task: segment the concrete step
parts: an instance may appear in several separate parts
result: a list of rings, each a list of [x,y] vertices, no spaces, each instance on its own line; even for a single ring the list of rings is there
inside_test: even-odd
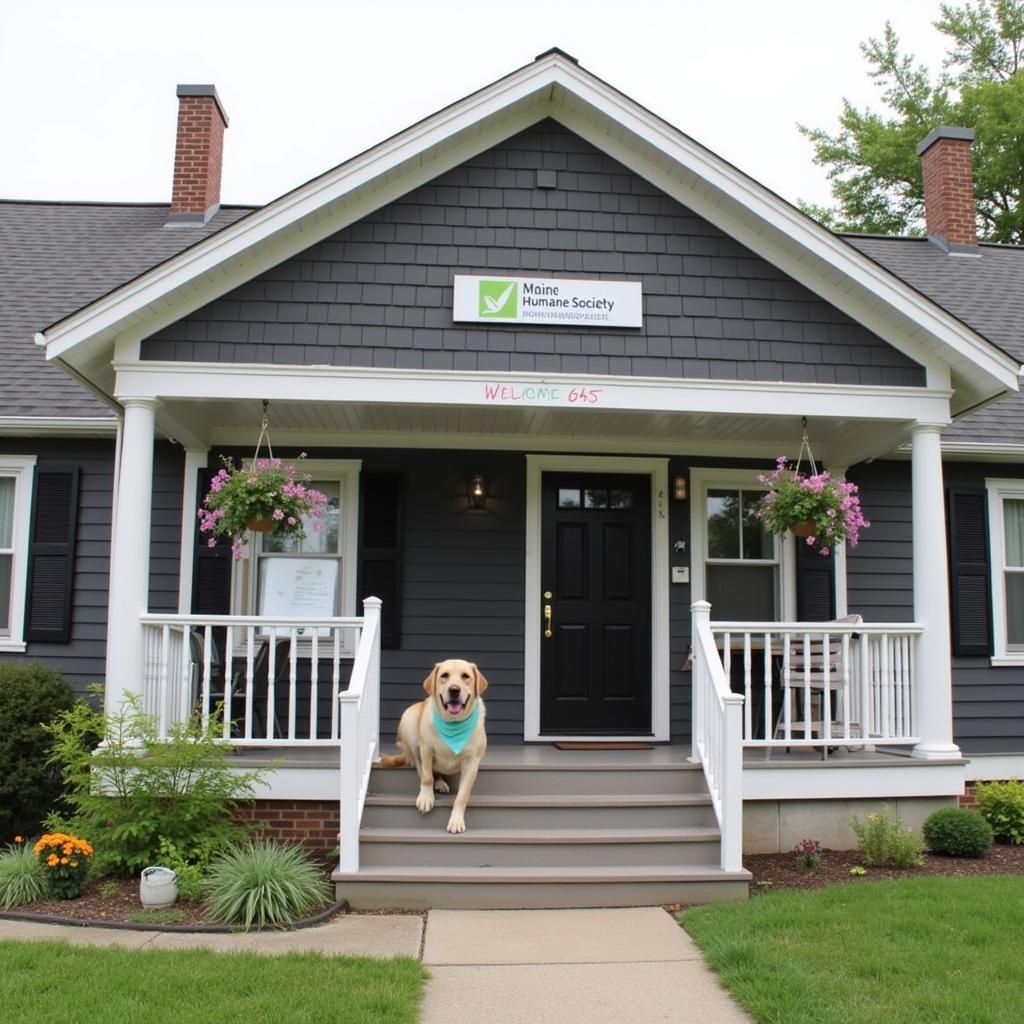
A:
[[[465,867],[499,869],[524,865],[540,868],[643,866],[671,864],[680,866],[716,864],[720,856],[719,829],[705,826],[671,829],[501,829],[473,828],[462,834],[452,835],[444,831],[445,816],[436,818],[436,830],[396,828],[363,828],[360,833],[360,864],[369,867],[413,868],[420,864],[441,862],[455,871]]]
[[[715,825],[715,818],[709,795],[705,794],[668,795],[643,793],[635,795],[571,794],[526,794],[486,796],[474,791],[467,813],[469,828],[544,828],[555,827],[578,828],[628,828]],[[454,797],[439,796],[432,815],[420,815],[414,805],[418,785],[410,778],[412,785],[405,794],[380,794],[367,796],[362,825],[373,828],[392,827],[435,829],[437,813],[449,814]]]
[[[725,872],[716,867],[651,865],[642,867],[579,867],[554,869],[531,867],[488,868],[419,866],[410,868],[364,867],[356,874],[333,873],[337,897],[348,899],[353,909],[493,909],[638,906],[674,903],[695,904],[724,900],[741,900],[747,897],[749,872]]]

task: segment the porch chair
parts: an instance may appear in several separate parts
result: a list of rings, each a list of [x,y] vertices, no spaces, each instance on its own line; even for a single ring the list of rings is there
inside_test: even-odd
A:
[[[836,727],[842,729],[842,715],[843,683],[842,674],[843,634],[831,634],[826,652],[821,643],[812,644],[806,658],[802,642],[791,645],[790,660],[790,738],[798,732],[805,738],[833,739]],[[829,625],[858,625],[864,621],[860,614],[852,613],[821,624],[821,632],[828,632]],[[775,739],[785,738],[785,696],[784,691],[775,726]],[[824,721],[824,693],[826,686],[826,668],[830,698],[830,714],[828,723]],[[860,722],[850,721],[850,735],[861,735]],[[850,660],[854,661],[854,643],[858,638],[855,632],[850,641]],[[810,691],[809,708],[804,705],[805,689]],[[827,759],[829,749],[827,743],[822,749],[822,759]],[[805,688],[805,672],[808,684]],[[855,685],[851,677],[850,686]]]

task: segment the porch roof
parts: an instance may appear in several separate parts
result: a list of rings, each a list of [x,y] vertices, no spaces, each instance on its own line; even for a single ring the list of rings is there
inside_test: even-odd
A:
[[[112,357],[116,338],[121,356],[136,354],[139,341],[253,277],[529,126],[550,117],[627,166],[927,368],[929,387],[953,386],[952,409],[957,414],[1017,388],[1018,362],[919,292],[735,168],[585,70],[561,51],[553,51],[249,215],[48,328],[37,340],[46,346],[48,359],[61,361],[107,395],[114,391]]]

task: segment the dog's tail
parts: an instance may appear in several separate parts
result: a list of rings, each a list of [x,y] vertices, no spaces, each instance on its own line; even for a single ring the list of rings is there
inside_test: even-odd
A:
[[[408,758],[403,754],[398,755],[381,755],[377,763],[380,767],[401,767],[408,764]]]

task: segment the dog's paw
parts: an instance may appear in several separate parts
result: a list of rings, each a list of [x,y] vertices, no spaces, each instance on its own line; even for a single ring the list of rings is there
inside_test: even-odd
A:
[[[440,794],[446,794],[450,792],[450,788],[449,785],[445,779],[441,777],[436,777],[434,783],[434,791]]]
[[[421,787],[421,788],[416,800],[416,806],[418,811],[422,814],[428,814],[433,809],[435,800],[433,790],[428,787]]]
[[[462,833],[466,831],[466,827],[463,815],[458,811],[453,811],[447,825],[447,832],[454,834]]]

